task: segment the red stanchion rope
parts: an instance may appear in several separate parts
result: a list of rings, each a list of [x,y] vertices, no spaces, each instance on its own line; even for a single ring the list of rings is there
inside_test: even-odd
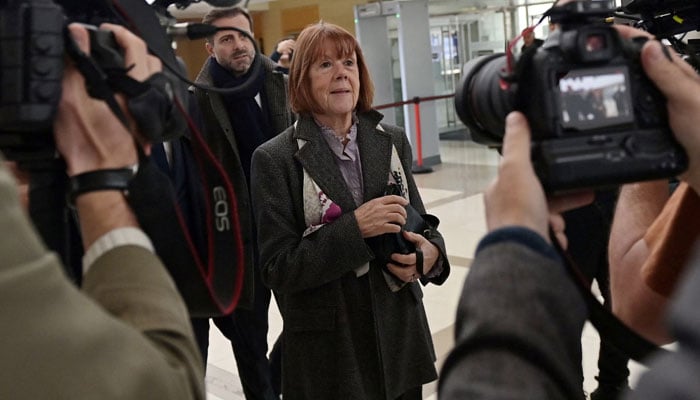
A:
[[[420,107],[421,102],[445,99],[454,97],[454,93],[451,94],[425,97],[415,97],[410,100],[408,100],[380,105],[373,107],[373,108],[378,110],[383,109],[397,107],[413,103],[414,105],[414,112],[416,124],[416,146],[417,158],[416,163],[419,168],[423,166],[422,151],[422,137],[421,130]]]
[[[388,103],[379,105],[372,107],[377,110],[402,106],[407,104],[424,102],[427,101],[431,101],[450,98],[454,97],[454,93],[450,93],[452,94],[434,96],[422,97],[415,97],[411,99],[392,103]]]

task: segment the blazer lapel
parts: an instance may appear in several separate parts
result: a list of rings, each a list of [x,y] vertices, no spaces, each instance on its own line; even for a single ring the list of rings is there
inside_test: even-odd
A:
[[[357,207],[351,194],[346,185],[343,177],[337,165],[332,152],[325,141],[321,136],[320,130],[310,117],[301,117],[298,121],[295,130],[294,139],[303,139],[307,143],[296,152],[295,157],[316,183],[331,200],[340,206],[342,210],[352,210]]]
[[[383,195],[388,182],[390,171],[392,145],[391,134],[377,129],[377,125],[381,119],[381,115],[377,112],[371,112],[360,116],[358,130],[358,143],[362,165],[364,190],[364,201],[368,201]]]

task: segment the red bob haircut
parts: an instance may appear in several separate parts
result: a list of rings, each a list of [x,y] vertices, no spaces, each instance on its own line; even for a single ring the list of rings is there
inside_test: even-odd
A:
[[[374,87],[359,44],[355,38],[347,31],[338,25],[322,22],[307,26],[299,35],[296,41],[294,53],[290,67],[289,76],[290,106],[295,113],[302,114],[320,113],[324,112],[315,101],[312,92],[309,74],[311,66],[323,56],[324,43],[330,42],[335,44],[337,52],[343,57],[350,57],[354,52],[356,56],[360,86],[356,111],[361,112],[370,110],[373,103]]]

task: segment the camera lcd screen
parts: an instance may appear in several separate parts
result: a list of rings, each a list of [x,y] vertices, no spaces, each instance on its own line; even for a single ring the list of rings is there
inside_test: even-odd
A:
[[[560,119],[562,127],[578,130],[583,130],[600,128],[632,122],[634,119],[632,99],[630,93],[629,76],[627,66],[571,70],[559,78],[559,89]]]

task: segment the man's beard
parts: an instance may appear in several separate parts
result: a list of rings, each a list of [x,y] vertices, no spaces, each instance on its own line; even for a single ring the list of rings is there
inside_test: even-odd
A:
[[[248,51],[240,51],[231,55],[227,66],[230,71],[236,75],[242,75],[247,73],[252,63],[253,54]],[[242,55],[246,55],[248,58],[237,58]]]

